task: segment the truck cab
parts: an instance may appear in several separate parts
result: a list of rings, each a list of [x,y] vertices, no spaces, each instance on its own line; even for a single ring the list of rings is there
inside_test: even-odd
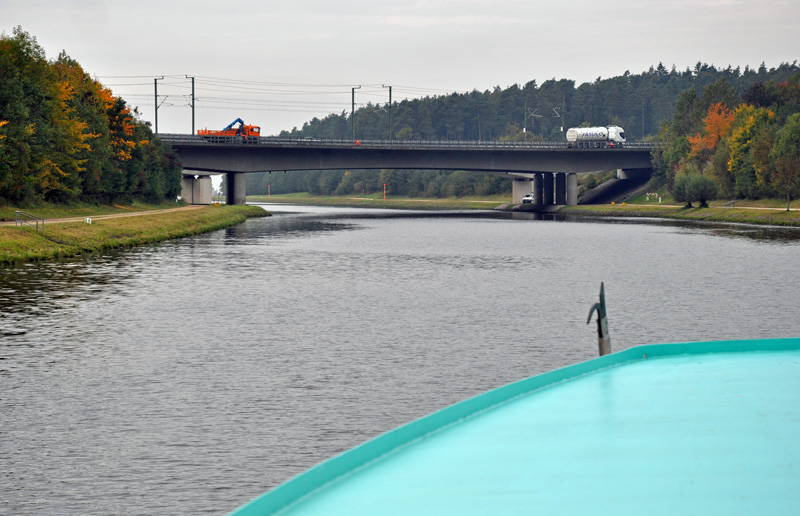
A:
[[[608,139],[611,144],[622,146],[626,141],[624,129],[618,126],[608,126]]]

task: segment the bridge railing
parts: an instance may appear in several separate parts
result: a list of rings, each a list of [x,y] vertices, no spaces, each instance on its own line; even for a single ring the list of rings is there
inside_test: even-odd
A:
[[[165,143],[194,144],[217,144],[224,143],[229,144],[264,145],[307,147],[334,147],[351,148],[355,147],[397,149],[479,149],[483,150],[500,149],[504,150],[515,149],[525,150],[530,149],[569,149],[567,142],[533,141],[529,142],[511,141],[440,140],[412,140],[336,139],[266,137],[250,137],[232,136],[222,140],[218,137],[213,141],[199,135],[167,134],[162,133],[157,136]],[[652,149],[652,144],[644,142],[628,142],[621,147],[625,149]]]

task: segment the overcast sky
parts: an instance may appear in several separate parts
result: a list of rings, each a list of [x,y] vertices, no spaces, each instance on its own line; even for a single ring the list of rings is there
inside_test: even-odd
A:
[[[270,134],[297,126],[314,117],[350,109],[352,87],[363,86],[355,92],[356,104],[388,102],[388,86],[393,85],[393,100],[474,90],[564,77],[582,83],[625,73],[641,73],[659,62],[682,70],[700,61],[719,66],[758,67],[763,60],[769,68],[800,59],[800,0],[549,0],[411,0],[395,1],[317,0],[259,1],[149,0],[0,0],[0,29],[8,35],[18,25],[35,37],[52,60],[63,49],[92,75],[140,110],[143,120],[154,121],[154,77],[159,77],[159,132],[191,132],[191,110],[187,105],[192,83],[185,76],[196,76],[196,127],[221,128],[239,116]]]

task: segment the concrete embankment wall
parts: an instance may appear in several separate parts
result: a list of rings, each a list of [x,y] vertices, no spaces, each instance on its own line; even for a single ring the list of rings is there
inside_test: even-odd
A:
[[[649,177],[638,177],[630,179],[622,179],[614,178],[607,181],[585,194],[579,197],[578,204],[608,204],[612,202],[620,202],[648,183]]]

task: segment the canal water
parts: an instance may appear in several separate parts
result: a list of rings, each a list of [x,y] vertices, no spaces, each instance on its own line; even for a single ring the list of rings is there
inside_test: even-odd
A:
[[[595,325],[585,321],[604,281],[613,350],[657,342],[798,336],[800,230],[655,221],[545,220],[522,214],[432,212],[269,206],[276,215],[205,235],[64,262],[0,268],[0,514],[223,514],[309,467],[382,432],[493,387],[597,356]]]

